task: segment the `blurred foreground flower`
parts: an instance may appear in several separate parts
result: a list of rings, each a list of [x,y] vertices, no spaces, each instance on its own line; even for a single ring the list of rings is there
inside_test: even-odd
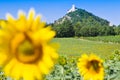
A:
[[[84,80],[103,80],[104,76],[104,69],[102,64],[103,62],[100,58],[95,55],[92,54],[88,56],[89,55],[84,54],[80,57],[82,58],[79,58],[79,61],[77,65],[79,69],[80,74],[83,76]]]
[[[9,14],[7,14],[7,22],[0,24],[2,25],[2,29],[0,31],[0,65],[5,73],[5,75],[9,76],[18,80],[18,79],[31,80],[41,80],[43,74],[48,74],[50,70],[53,66],[55,62],[58,57],[58,54],[57,54],[55,49],[49,44],[49,41],[55,36],[55,32],[51,30],[50,26],[46,27],[45,28],[45,23],[40,21],[40,15],[38,15],[34,18],[35,13],[33,9],[31,9],[28,15],[28,17],[27,19],[24,13],[20,11],[18,15],[18,19],[16,20]]]

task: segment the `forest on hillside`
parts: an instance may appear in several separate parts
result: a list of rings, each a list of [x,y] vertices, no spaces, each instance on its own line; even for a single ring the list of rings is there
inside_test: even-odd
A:
[[[120,25],[116,26],[117,25],[110,25],[109,26],[110,22],[106,20],[94,15],[95,14],[90,13],[85,10],[81,9],[79,9],[73,12],[67,13],[66,15],[59,19],[54,22],[55,23],[50,24],[57,33],[56,37],[76,37],[74,36],[78,37],[85,36],[85,37],[88,36],[102,36],[115,35],[119,35],[120,33]]]

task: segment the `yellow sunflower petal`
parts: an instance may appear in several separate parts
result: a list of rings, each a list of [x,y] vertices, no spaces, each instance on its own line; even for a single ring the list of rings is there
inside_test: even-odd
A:
[[[13,68],[10,74],[11,74],[11,77],[15,77],[14,78],[19,80],[20,77],[22,77],[22,70],[23,66],[22,63],[16,62],[16,64],[14,64]]]
[[[41,73],[46,74],[50,73],[49,72],[49,69],[47,65],[42,61],[41,60],[38,64],[39,70],[40,68]]]
[[[21,20],[26,20],[26,17],[24,12],[20,10],[19,10],[18,14],[18,18]]]
[[[40,16],[37,16],[35,19],[35,20],[32,25],[31,30],[35,31],[39,28],[38,27],[40,20]]]
[[[41,74],[37,66],[33,64],[31,65],[27,64],[29,65],[23,65],[23,70],[22,74],[24,79],[27,80],[33,80],[38,79],[36,80],[41,80],[42,76],[41,78]],[[29,73],[28,74],[28,72],[29,72]]]
[[[33,34],[32,36],[34,40],[34,43],[37,44],[38,44],[45,41],[45,42],[48,41],[55,36],[55,32],[50,30],[52,29],[50,27],[46,27],[48,28],[41,29]]]
[[[32,9],[34,8],[30,9],[28,16],[28,21],[33,21],[35,13],[34,9]]]
[[[12,23],[14,23],[15,19],[13,18],[11,14],[7,13],[6,16],[7,20]]]
[[[7,59],[8,56],[3,52],[4,53],[0,53],[0,65],[3,65]]]
[[[41,22],[40,20],[41,16],[39,15],[37,16],[36,16],[35,20],[32,25],[31,30],[35,31],[39,29],[44,27],[45,26],[45,22]]]
[[[3,70],[5,73],[5,75],[9,75],[10,76],[13,68],[14,66],[15,63],[16,65],[16,59],[12,58],[14,59],[10,60],[8,64],[6,64],[6,65],[3,69]]]

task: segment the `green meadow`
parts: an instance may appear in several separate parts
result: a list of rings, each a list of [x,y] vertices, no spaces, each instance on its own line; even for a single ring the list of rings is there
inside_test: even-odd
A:
[[[103,36],[91,37],[84,37],[84,39],[95,41],[110,42],[116,43],[120,43],[120,35],[117,35],[113,36]]]
[[[59,43],[60,47],[59,45],[58,51],[60,55],[64,55],[71,56],[79,57],[81,54],[85,53],[89,54],[90,53],[98,54],[97,55],[103,58],[107,58],[116,50],[120,50],[120,44],[114,43],[111,42],[111,43],[99,41],[93,41],[84,39],[76,38],[55,38],[53,41],[53,42],[58,43]]]

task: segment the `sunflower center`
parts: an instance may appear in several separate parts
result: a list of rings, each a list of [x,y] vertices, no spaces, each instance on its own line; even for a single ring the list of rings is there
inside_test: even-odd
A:
[[[17,49],[16,56],[17,60],[23,63],[27,63],[28,64],[37,62],[38,60],[42,58],[42,46],[41,45],[39,46],[34,46],[33,43],[32,45],[30,41],[26,40],[24,41],[19,45]]]
[[[98,73],[100,68],[99,63],[99,61],[95,60],[91,60],[93,61],[89,61],[87,65],[87,69],[91,69]]]
[[[19,52],[23,55],[26,56],[30,56],[34,55],[34,46],[33,48],[32,43],[31,45],[29,41],[24,41],[20,46],[19,44],[18,51]]]

